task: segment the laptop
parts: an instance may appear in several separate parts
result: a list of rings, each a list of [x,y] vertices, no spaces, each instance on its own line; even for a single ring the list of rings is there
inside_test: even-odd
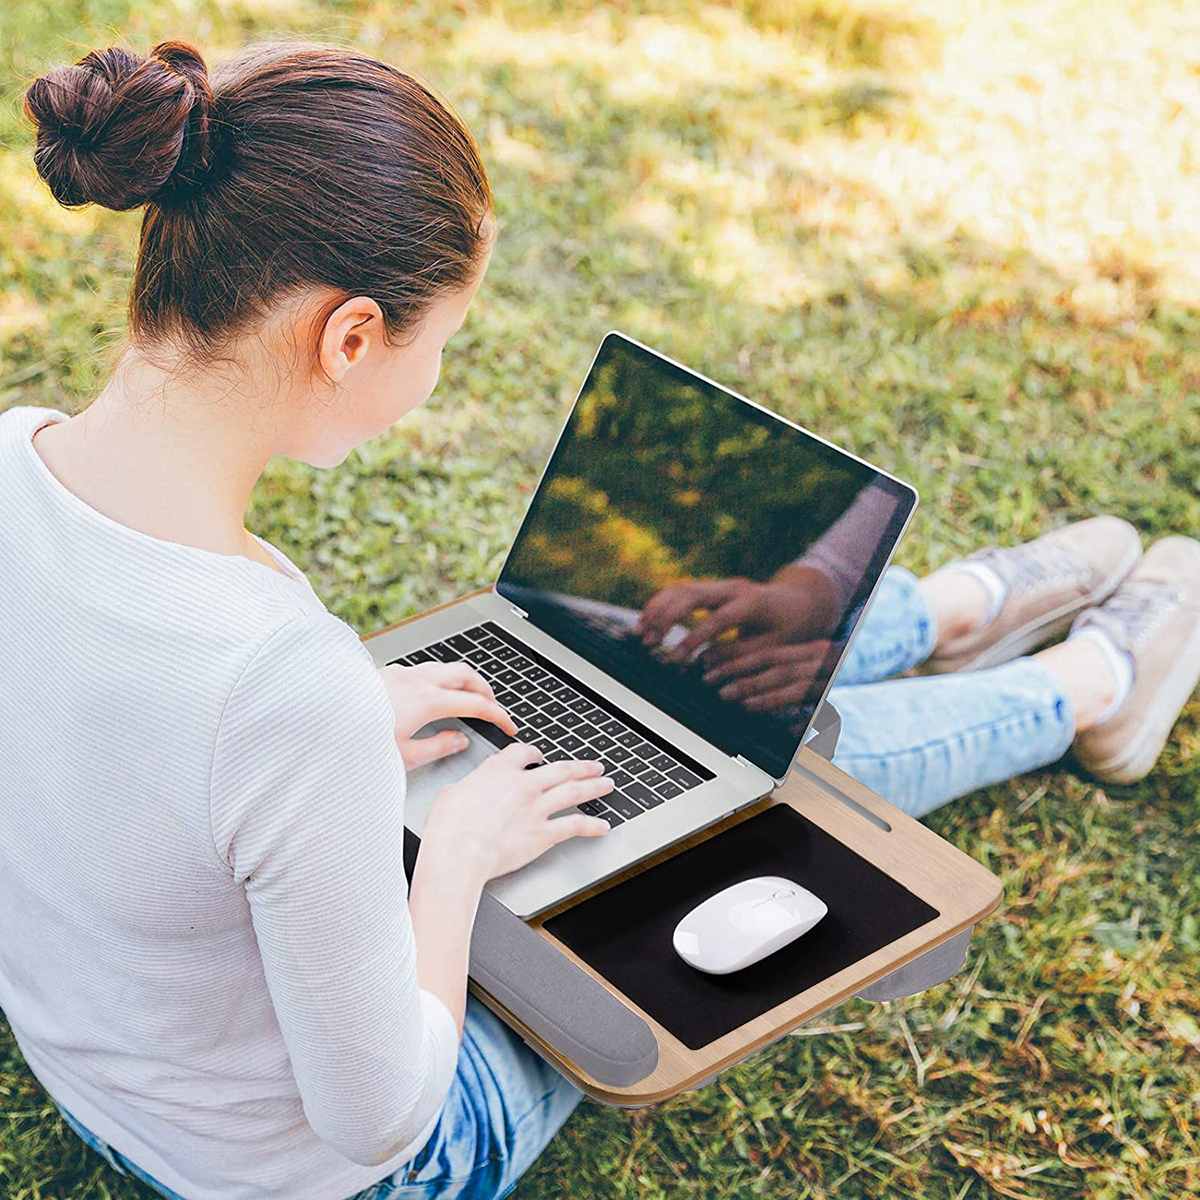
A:
[[[491,881],[487,889],[516,915],[527,919],[760,799],[784,781],[917,502],[913,487],[617,331],[603,338],[491,591],[449,604],[366,643],[377,664],[465,660],[485,677],[518,726],[518,739],[535,743],[547,759],[601,758],[616,785],[612,793],[579,807],[611,824],[605,837],[567,840],[527,866]],[[468,749],[409,773],[405,825],[419,837],[436,795],[512,740],[485,721],[440,720],[420,732],[452,727],[468,734]]]

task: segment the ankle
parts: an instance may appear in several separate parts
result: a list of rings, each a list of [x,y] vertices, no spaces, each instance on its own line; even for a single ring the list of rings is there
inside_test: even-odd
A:
[[[1070,702],[1075,716],[1076,732],[1082,732],[1114,717],[1127,696],[1132,682],[1132,669],[1122,672],[1105,646],[1096,637],[1079,634],[1032,656],[1053,675],[1061,690]],[[1112,648],[1115,654],[1123,653]]]
[[[971,572],[945,567],[919,581],[918,588],[934,620],[937,632],[936,651],[976,632],[987,624],[991,616],[992,598],[982,580]]]

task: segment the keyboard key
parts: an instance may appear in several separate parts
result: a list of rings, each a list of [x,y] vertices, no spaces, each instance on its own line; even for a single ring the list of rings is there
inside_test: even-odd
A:
[[[646,763],[632,756],[627,762],[625,769],[644,781],[648,779],[658,780],[663,777],[660,771]]]
[[[499,686],[494,692],[496,700],[502,707],[509,708],[517,703],[521,702],[522,698],[516,693]]]
[[[608,713],[594,705],[590,704],[586,704],[577,709],[579,715],[591,722],[597,722],[602,721],[608,718]]]
[[[602,751],[606,751],[612,748],[616,744],[612,738],[605,734],[601,733],[596,733],[589,738],[590,744],[597,749]]]
[[[536,711],[528,716],[528,724],[533,728],[539,730],[543,730],[551,724],[551,718],[540,712]]]
[[[389,661],[386,665],[397,665],[406,666],[411,665],[410,660],[404,657],[399,657]]]
[[[627,785],[624,790],[624,794],[638,802],[644,808],[656,807],[662,800],[641,783],[634,782]]]
[[[526,678],[534,681],[540,683],[554,678],[550,673],[539,667],[535,667],[524,671]]]
[[[605,811],[605,805],[600,799],[595,799],[584,802],[577,806],[579,810],[590,816],[598,816]]]
[[[557,739],[559,747],[573,756],[586,744],[578,737],[573,734],[568,733],[564,737]]]
[[[519,670],[523,673],[528,670],[534,668],[535,664],[529,659],[518,653],[515,657],[509,660],[511,666]]]
[[[624,787],[633,781],[633,776],[618,767],[612,773],[610,777],[613,782],[615,787],[619,789]]]
[[[616,745],[607,752],[607,757],[617,763],[624,763],[632,758],[631,752],[623,747]]]
[[[664,753],[660,753],[648,760],[650,764],[662,771],[666,772],[676,765],[673,759]]]
[[[545,735],[557,741],[568,735],[568,731],[560,725],[555,724],[545,728]]]
[[[683,789],[687,789],[695,786],[701,782],[700,778],[690,771],[681,766],[676,766],[667,772],[668,776]]]
[[[464,634],[457,634],[446,639],[446,644],[451,647],[462,652],[468,652],[474,649],[473,641]]]
[[[684,789],[679,786],[670,780],[667,780],[655,787],[656,793],[666,799],[670,799],[683,793]]]
[[[515,692],[523,696],[527,696],[539,690],[538,685],[524,678],[519,678],[510,684],[511,689]]]
[[[640,782],[658,792],[660,784],[671,782],[666,777],[654,769],[643,764],[639,764],[640,769],[635,769],[634,773]]]
[[[657,747],[648,742],[642,741],[635,745],[630,747],[634,754],[642,760],[648,760],[658,753]]]
[[[493,635],[485,634],[478,640],[478,644],[485,649],[494,653],[506,645],[501,640]]]
[[[414,665],[423,662],[435,661],[434,658],[427,649],[421,649],[409,656],[410,660]]]
[[[631,749],[638,746],[642,743],[642,739],[640,735],[630,730],[626,730],[616,736],[616,741],[623,747]]]
[[[613,811],[607,810],[599,814],[600,819],[605,820],[610,826],[610,828],[623,823],[623,818]]]
[[[578,695],[571,686],[565,683],[560,684],[546,689],[549,694],[561,700],[569,705],[573,700],[578,701]]]
[[[521,679],[520,674],[513,670],[507,669],[498,673],[496,677],[496,681],[503,686],[511,688],[514,683]]]
[[[446,662],[457,661],[459,657],[452,648],[440,643],[438,643],[427,648],[436,660]]]
[[[583,724],[583,720],[577,713],[571,712],[567,712],[558,717],[558,723],[568,729],[574,730],[579,726]]]
[[[534,705],[525,700],[521,700],[511,706],[508,710],[511,716],[515,718],[526,718],[531,716],[538,711]]]
[[[535,746],[541,751],[543,755],[548,755],[557,748],[553,742],[548,739],[543,735],[537,736],[527,737],[523,739],[529,742]]]
[[[626,731],[626,727],[618,720],[611,718],[606,721],[601,722],[598,727],[602,732],[615,737]]]
[[[643,807],[627,796],[615,790],[606,794],[603,798],[607,806],[617,812],[625,819],[629,819],[638,815],[644,811]]]
[[[544,758],[549,762],[557,762],[569,760],[571,756],[564,751],[556,748],[546,753]]]
[[[497,647],[491,647],[492,653],[498,658],[506,662],[510,662],[518,656],[517,651],[508,645],[502,643]]]
[[[551,700],[550,702],[543,705],[543,711],[552,717],[557,718],[569,710],[559,701],[555,700]]]
[[[590,745],[584,744],[579,750],[575,751],[575,758],[582,760],[599,760],[601,757],[601,753]]]

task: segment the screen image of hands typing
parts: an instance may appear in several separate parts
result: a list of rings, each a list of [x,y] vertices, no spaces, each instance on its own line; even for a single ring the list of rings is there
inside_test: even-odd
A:
[[[742,755],[779,779],[786,771],[911,508],[903,484],[666,361],[631,355],[608,343],[565,428],[498,582],[498,592],[527,612],[532,622],[729,754]]]

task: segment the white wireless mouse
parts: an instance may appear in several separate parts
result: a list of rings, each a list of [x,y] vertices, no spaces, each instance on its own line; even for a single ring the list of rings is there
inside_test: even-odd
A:
[[[722,975],[738,971],[756,963],[794,941],[814,927],[828,912],[827,905],[806,888],[782,877],[766,876],[737,883],[708,898],[686,915],[676,926],[673,936],[674,949],[685,962],[703,972]]]

